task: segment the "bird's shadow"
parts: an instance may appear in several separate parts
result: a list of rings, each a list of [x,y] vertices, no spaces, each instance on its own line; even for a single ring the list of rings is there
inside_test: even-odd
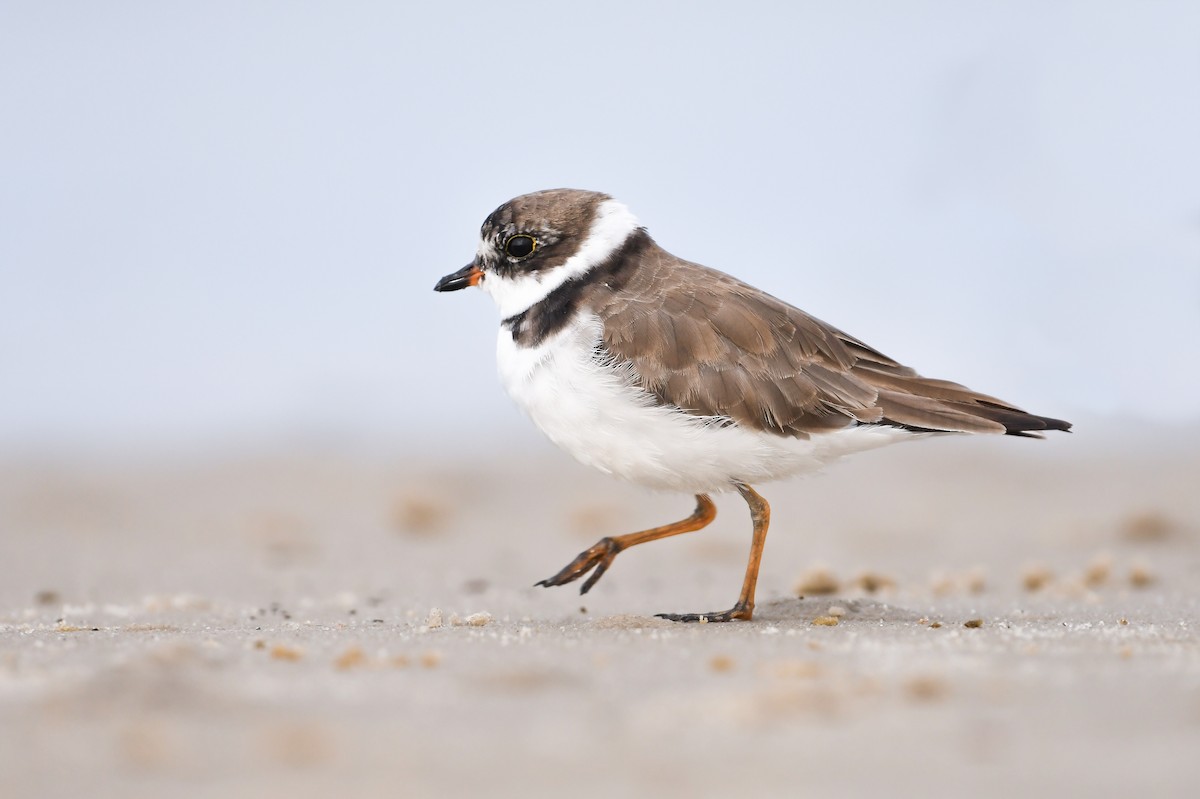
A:
[[[915,622],[922,618],[923,614],[895,605],[872,598],[840,598],[836,596],[785,598],[772,600],[758,605],[755,610],[753,622],[780,625],[809,625],[817,618],[829,616],[829,610],[839,608],[846,612],[839,617],[839,622],[879,622],[888,623]]]

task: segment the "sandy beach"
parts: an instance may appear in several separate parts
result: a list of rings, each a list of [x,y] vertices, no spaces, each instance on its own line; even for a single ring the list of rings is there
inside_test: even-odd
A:
[[[325,799],[329,797],[745,797],[1200,798],[1200,103],[1196,103],[1200,2],[856,3],[289,3],[253,3],[7,3],[0,5],[0,757],[0,799]],[[617,482],[558,451],[504,394],[521,372],[504,354],[537,340],[555,350],[553,387],[517,387],[551,407],[577,396],[588,420],[624,419],[562,339],[521,335],[516,326],[552,327],[576,312],[624,313],[603,347],[661,401],[754,426],[796,418],[786,404],[811,401],[868,419],[878,396],[804,364],[828,347],[766,303],[690,266],[691,261],[729,273],[913,368],[1075,425],[1042,441],[947,436],[860,454],[817,475],[755,486],[772,508],[753,621],[678,625],[654,614],[722,612],[738,598],[752,537],[748,507],[736,493],[719,496],[712,526],[624,551],[593,589],[535,587],[599,540],[684,519],[695,499]],[[529,215],[496,212],[509,198],[559,186],[603,193],[630,210],[596,202]],[[812,370],[813,386],[755,387],[731,366],[746,351],[768,381]],[[651,425],[582,437],[569,420],[553,436],[640,447]],[[875,376],[891,387],[910,379],[886,363]],[[796,350],[767,354],[775,330]]]
[[[3,466],[0,494],[0,793],[6,796],[293,796],[614,795],[878,796],[903,783],[905,795],[1195,796],[1200,774],[1200,470],[1197,431],[1151,431],[1149,441],[1115,427],[1110,437],[1077,434],[1047,442],[939,439],[854,458],[817,477],[763,486],[774,513],[753,623],[679,625],[652,614],[726,608],[738,590],[748,542],[747,510],[736,496],[718,497],[719,517],[708,531],[626,551],[591,593],[531,587],[601,536],[659,524],[690,512],[690,497],[648,493],[591,472],[546,448],[440,459],[285,451],[117,461],[24,460]]]

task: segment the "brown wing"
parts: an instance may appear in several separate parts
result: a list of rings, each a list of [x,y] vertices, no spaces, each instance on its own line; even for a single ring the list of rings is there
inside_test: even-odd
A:
[[[1034,416],[998,400],[946,381],[927,379],[850,336],[726,274],[676,258],[655,247],[631,277],[601,302],[605,345],[613,357],[631,362],[642,384],[664,402],[698,415],[729,417],[741,425],[798,437],[859,423],[892,425],[918,430],[1035,435],[1029,431],[1070,428],[1067,422]]]

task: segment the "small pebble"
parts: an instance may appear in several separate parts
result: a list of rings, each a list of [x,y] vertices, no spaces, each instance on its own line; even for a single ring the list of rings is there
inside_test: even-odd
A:
[[[919,676],[911,679],[906,683],[905,687],[910,696],[916,699],[926,701],[935,700],[944,696],[948,691],[948,687],[943,680],[930,676]]]
[[[363,650],[358,646],[351,646],[334,661],[334,666],[339,670],[346,670],[365,664],[367,659]]]
[[[1162,514],[1157,512],[1146,512],[1129,517],[1124,523],[1121,532],[1122,536],[1128,540],[1141,542],[1166,540],[1170,535],[1173,527],[1172,521]]]
[[[714,672],[725,673],[732,671],[735,666],[734,660],[730,657],[726,655],[715,655],[709,662],[709,666]]]
[[[392,519],[394,527],[402,532],[420,536],[427,536],[441,532],[450,514],[448,506],[420,497],[408,497],[398,500],[393,510]]]
[[[963,580],[965,588],[969,593],[976,594],[982,593],[986,588],[986,574],[982,567],[976,567],[969,569],[964,575]]]
[[[37,604],[42,605],[53,605],[60,604],[62,601],[60,594],[52,590],[43,590],[36,593],[34,599]]]
[[[1095,588],[1106,583],[1109,579],[1112,571],[1113,559],[1111,555],[1106,553],[1101,553],[1092,559],[1085,568],[1083,576],[1084,584],[1090,588]]]
[[[1129,577],[1129,582],[1135,588],[1145,588],[1156,582],[1157,578],[1151,571],[1148,565],[1144,563],[1136,563],[1130,568]]]
[[[281,644],[277,644],[270,649],[270,657],[275,659],[294,662],[300,660],[303,656],[302,650]]]
[[[1041,564],[1033,564],[1026,567],[1022,574],[1022,584],[1025,590],[1032,592],[1038,591],[1047,586],[1054,578],[1053,572],[1047,567]]]
[[[839,582],[831,570],[824,566],[815,566],[800,577],[794,588],[794,592],[799,596],[816,595],[824,595],[836,593],[839,589]]]
[[[866,593],[873,594],[882,590],[890,590],[896,588],[896,582],[891,577],[875,572],[868,571],[860,574],[854,581],[855,586]]]

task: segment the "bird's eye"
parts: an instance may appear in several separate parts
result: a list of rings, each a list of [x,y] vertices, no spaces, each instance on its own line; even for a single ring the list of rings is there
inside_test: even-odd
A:
[[[507,255],[514,258],[521,259],[527,257],[533,253],[536,248],[537,241],[532,237],[527,235],[515,235],[508,238],[505,244],[505,251]]]

